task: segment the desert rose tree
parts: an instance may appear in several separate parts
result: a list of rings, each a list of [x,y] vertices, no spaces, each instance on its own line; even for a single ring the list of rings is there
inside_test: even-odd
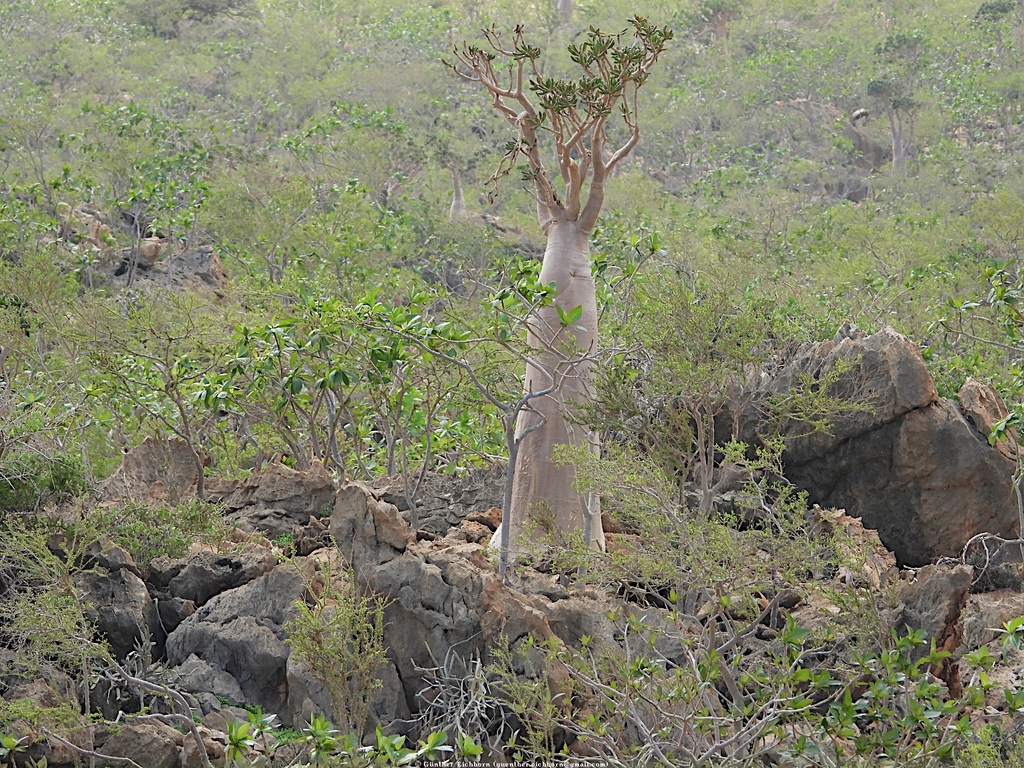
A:
[[[559,534],[580,532],[591,547],[604,549],[604,536],[597,498],[585,498],[575,489],[573,466],[552,461],[555,446],[563,445],[599,451],[597,437],[572,417],[580,405],[592,398],[594,357],[598,341],[596,290],[589,252],[589,239],[603,204],[607,180],[613,169],[636,147],[641,137],[637,95],[673,33],[637,17],[629,21],[633,32],[610,35],[591,28],[582,43],[567,50],[580,71],[578,79],[556,79],[542,75],[539,64],[540,49],[525,43],[522,27],[516,27],[508,45],[494,29],[485,32],[486,46],[465,44],[455,47],[452,68],[460,77],[480,84],[490,95],[494,109],[506,117],[516,133],[491,181],[495,183],[525,159],[524,178],[534,186],[539,223],[547,239],[540,279],[542,284],[555,283],[555,301],[535,308],[528,321],[528,344],[532,350],[526,367],[525,392],[538,394],[519,415],[515,431],[522,444],[515,454],[514,475],[500,542],[503,555],[522,551],[530,530],[551,528]],[[557,162],[558,179],[551,179],[545,164],[550,159]],[[618,131],[622,139],[614,145],[609,134]]]

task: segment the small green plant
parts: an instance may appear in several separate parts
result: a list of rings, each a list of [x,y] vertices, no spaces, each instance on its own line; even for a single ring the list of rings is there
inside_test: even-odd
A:
[[[383,640],[385,600],[360,594],[353,573],[349,572],[342,580],[331,579],[321,588],[308,590],[314,594],[311,606],[302,601],[296,602],[297,616],[287,625],[288,642],[296,656],[327,689],[335,717],[343,718],[345,730],[361,733],[368,716],[371,695],[382,685],[375,675],[387,656]]]
[[[337,758],[347,768],[371,768],[377,766],[391,768],[419,764],[423,761],[439,760],[454,750],[446,745],[447,735],[441,732],[432,732],[413,749],[406,746],[406,736],[397,734],[385,734],[379,724],[376,729],[374,744],[361,747],[359,737],[353,732],[342,738],[339,732],[327,718],[320,714],[314,714],[308,727],[302,729],[308,748],[308,755],[312,765],[334,765]]]
[[[308,727],[301,729],[309,749],[309,756],[314,765],[324,764],[332,754],[340,750],[353,754],[358,744],[358,740],[352,735],[347,739],[339,739],[340,733],[327,718],[319,714],[314,714]]]
[[[456,737],[455,753],[458,757],[473,760],[479,759],[483,752],[483,747],[477,744],[471,736],[465,734],[461,734]]]
[[[11,734],[4,733],[0,733],[0,760],[11,766],[15,765],[15,758],[18,753],[24,752],[27,747],[27,737],[17,737]]]
[[[243,722],[233,721],[227,723],[227,731],[228,743],[225,750],[225,757],[227,768],[241,768],[249,764],[252,753],[257,743],[250,733],[250,722]]]
[[[115,542],[129,551],[139,566],[144,569],[158,556],[181,557],[187,553],[191,545],[198,541],[215,544],[225,538],[227,527],[215,506],[199,501],[193,501],[178,506],[164,507],[129,501],[110,508],[97,507],[90,512],[85,522],[92,530],[110,535]]]
[[[274,546],[286,550],[290,550],[294,542],[293,534],[289,531],[287,531],[275,537],[270,541]]]
[[[1002,650],[1003,661],[1005,661],[1010,650],[1020,650],[1024,645],[1024,617],[1018,617],[1003,623],[1002,628],[994,628],[992,629],[1000,635],[1000,646]]]
[[[259,707],[247,712],[247,722],[253,739],[258,741],[265,754],[269,753],[280,741],[278,730],[278,715],[271,713],[263,713]]]

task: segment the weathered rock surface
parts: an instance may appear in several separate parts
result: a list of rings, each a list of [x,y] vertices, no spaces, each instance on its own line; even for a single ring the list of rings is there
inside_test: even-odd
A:
[[[241,551],[222,553],[204,550],[195,553],[184,559],[156,558],[151,562],[147,581],[155,591],[201,606],[211,598],[223,592],[240,586],[270,572],[277,563],[277,558],[270,550],[254,545],[247,545]]]
[[[229,489],[220,501],[227,511],[227,518],[245,531],[258,531],[272,538],[291,532],[294,526],[307,526],[312,518],[328,514],[334,502],[335,486],[330,474],[318,460],[307,470],[294,470],[280,463],[274,463],[247,478],[236,487]]]
[[[308,669],[294,655],[289,657],[287,664],[288,699],[286,707],[287,715],[293,723],[309,723],[314,714],[333,713],[330,697],[325,687],[311,675]],[[389,661],[376,674],[382,685],[372,696],[369,703],[369,720],[366,726],[366,733],[372,733],[378,724],[389,728],[394,720],[408,720],[410,715],[401,681],[394,664]],[[340,722],[340,718],[334,715],[333,722]]]
[[[958,394],[958,401],[961,409],[968,421],[984,439],[988,440],[994,427],[1009,415],[1004,402],[992,386],[968,377]],[[1012,461],[1016,461],[1018,453],[1018,437],[1016,429],[1011,429],[1007,438],[996,441],[995,446],[1001,454]]]
[[[958,646],[962,636],[961,615],[967,603],[973,572],[970,566],[953,565],[949,566],[928,566],[919,570],[914,577],[900,584],[899,597],[905,607],[899,625],[914,630],[924,630],[929,641],[934,641],[939,649],[952,650]]]
[[[295,614],[295,602],[304,596],[307,578],[294,567],[282,566],[242,586],[216,595],[168,636],[167,651],[168,664],[173,667],[184,664],[192,656],[229,675],[237,682],[246,702],[261,705],[266,711],[281,713],[286,711],[287,691],[286,663],[291,648],[285,643],[285,625]],[[209,682],[201,689],[209,691]],[[222,681],[229,686],[227,678]]]
[[[994,592],[970,595],[962,615],[963,633],[961,652],[967,652],[981,647],[1001,637],[999,630],[1010,620],[1024,615],[1024,593],[1008,590],[1001,590]]]
[[[331,518],[330,531],[344,560],[359,573],[364,569],[375,567],[399,556],[417,540],[415,532],[399,513],[397,507],[384,501],[366,485],[356,482],[347,482],[338,489]]]
[[[131,759],[147,768],[176,768],[179,764],[180,755],[185,737],[171,726],[155,721],[140,722],[129,720],[115,728],[97,728],[94,735],[94,749],[104,755]],[[125,765],[124,760],[96,760],[97,768],[120,768]]]
[[[148,437],[144,441],[127,453],[116,471],[100,485],[98,490],[103,497],[110,499],[123,499],[148,503],[178,503],[194,497],[197,475],[197,470],[192,453],[185,441],[177,437],[164,440]]]
[[[107,640],[114,655],[122,660],[132,651],[146,643],[156,643],[155,653],[159,656],[163,650],[164,635],[156,607],[130,555],[122,549],[108,543],[92,547],[95,565],[90,569],[79,572],[74,577],[75,584],[86,599],[86,616]],[[111,567],[105,567],[99,562],[105,562]]]
[[[956,564],[947,566],[928,566],[919,570],[914,578],[900,584],[899,597],[903,604],[903,612],[896,625],[897,634],[903,635],[909,630],[924,630],[926,643],[918,648],[917,657],[924,656],[933,644],[936,650],[953,653],[962,643],[964,627],[961,617],[966,606],[973,576],[973,567]],[[953,695],[959,695],[961,688],[958,664],[951,655],[933,670],[937,676],[947,684]]]
[[[191,693],[210,693],[219,698],[238,703],[245,703],[245,694],[234,677],[223,669],[214,666],[193,653],[180,664],[170,671],[167,677],[168,683],[183,691]]]
[[[373,481],[372,486],[382,501],[395,505],[407,520],[418,529],[443,536],[450,528],[459,525],[469,514],[482,512],[502,505],[505,477],[505,467],[499,464],[488,469],[474,469],[463,475],[457,476],[428,473],[421,487],[417,489],[415,510],[410,510],[406,495],[406,487],[401,477],[386,476]]]
[[[1016,465],[1006,457],[1007,447],[993,448],[975,422],[984,422],[999,406],[997,393],[973,385],[965,394],[970,420],[955,402],[937,397],[934,383],[915,344],[888,328],[871,336],[840,335],[837,340],[806,345],[789,363],[759,387],[760,397],[777,396],[799,385],[801,375],[818,381],[838,364],[849,366],[830,390],[830,394],[861,406],[830,418],[831,432],[800,436],[801,424],[793,423],[785,428],[790,438],[784,457],[786,478],[809,492],[812,503],[843,509],[876,531],[901,565],[922,566],[941,556],[957,556],[966,542],[977,533],[988,532],[1015,538],[1019,521],[1011,479]],[[757,440],[756,405],[739,415],[740,432],[746,440]]]
[[[401,683],[407,709],[413,712],[418,710],[417,694],[423,689],[423,669],[438,666],[451,649],[465,660],[478,655],[486,659],[488,650],[503,639],[514,649],[531,636],[539,642],[556,635],[546,615],[551,605],[541,596],[522,593],[502,584],[483,545],[446,540],[416,542],[416,536],[394,505],[381,501],[371,489],[358,483],[348,483],[340,489],[330,527],[344,559],[353,567],[359,580],[379,595],[387,596],[385,642]],[[585,632],[576,613],[566,608],[555,623],[569,637]]]
[[[130,248],[112,252],[100,261],[99,271],[104,280],[114,286],[126,286],[130,275],[133,285],[154,285],[173,290],[185,290],[213,295],[218,298],[223,298],[230,280],[219,256],[211,246],[200,246],[180,251],[169,242],[150,238],[142,241],[134,257]],[[134,258],[136,263],[133,270],[131,262]]]

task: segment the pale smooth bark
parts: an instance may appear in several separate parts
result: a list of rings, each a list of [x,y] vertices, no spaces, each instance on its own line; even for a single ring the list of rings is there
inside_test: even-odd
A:
[[[545,76],[538,65],[539,49],[524,42],[522,27],[516,27],[509,47],[493,29],[484,32],[489,50],[465,43],[452,49],[459,63],[451,66],[457,75],[488,90],[493,106],[516,129],[517,139],[510,144],[491,180],[495,183],[511,171],[520,157],[526,160],[537,204],[538,221],[547,239],[540,280],[557,288],[554,303],[536,307],[527,318],[529,352],[523,398],[502,412],[517,418],[506,426],[510,457],[503,524],[492,542],[501,548],[500,571],[504,579],[510,555],[525,552],[543,531],[556,537],[581,533],[589,546],[604,549],[604,536],[597,498],[578,493],[572,463],[555,464],[554,450],[562,445],[599,453],[598,438],[580,422],[577,410],[593,398],[594,358],[598,344],[596,293],[589,253],[589,238],[603,204],[606,180],[616,165],[634,149],[640,139],[637,94],[672,33],[638,18],[632,19],[635,46],[623,48],[620,35],[608,36],[592,27],[582,44],[570,46],[569,53],[585,75],[577,81],[558,81]],[[553,137],[559,181],[549,179],[540,149],[540,135]],[[606,123],[612,114],[622,117],[626,138],[616,151],[607,146]],[[580,316],[564,322],[579,307]]]
[[[540,277],[542,283],[555,282],[558,292],[554,305],[535,310],[529,321],[528,343],[535,352],[526,369],[525,392],[531,393],[553,388],[552,392],[531,402],[532,409],[521,412],[516,427],[517,439],[534,430],[517,451],[510,506],[510,545],[513,552],[522,552],[539,531],[553,534],[581,532],[589,546],[603,550],[605,544],[598,499],[594,494],[580,494],[575,487],[575,472],[571,463],[556,463],[552,457],[556,446],[564,445],[600,453],[598,437],[574,418],[574,410],[592,398],[594,381],[593,356],[598,343],[596,293],[589,253],[589,232],[581,230],[579,222],[565,219],[548,224],[547,245]],[[566,314],[581,306],[581,317],[564,328],[558,307]]]
[[[450,167],[453,177],[453,186],[454,184],[453,198],[449,212],[449,219],[453,221],[467,217],[467,212],[459,173],[456,166],[453,163]]]

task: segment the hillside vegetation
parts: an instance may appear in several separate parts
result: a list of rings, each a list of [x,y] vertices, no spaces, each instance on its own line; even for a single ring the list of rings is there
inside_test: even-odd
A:
[[[510,136],[482,96],[440,64],[447,47],[487,26],[523,24],[553,73],[567,68],[565,47],[586,24],[617,31],[633,13],[673,26],[678,34],[642,97],[642,144],[613,184],[594,241],[608,347],[628,348],[639,332],[617,308],[635,286],[668,283],[672,301],[703,305],[701,335],[757,313],[762,355],[794,339],[826,338],[847,318],[868,331],[890,325],[921,343],[945,395],[969,376],[992,380],[1012,404],[1020,400],[1018,251],[1021,237],[1021,15],[1015,3],[800,3],[710,0],[681,10],[674,3],[579,4],[567,24],[544,2],[402,4],[343,2],[56,1],[7,3],[0,12],[0,87],[8,107],[0,119],[0,281],[7,388],[2,462],[8,474],[21,475],[29,452],[69,456],[91,481],[110,472],[124,448],[152,433],[176,433],[205,448],[209,472],[230,477],[281,451],[301,467],[316,456],[363,477],[423,461],[456,469],[503,452],[497,416],[463,378],[387,330],[421,314],[476,337],[500,320],[495,292],[511,287],[522,302],[541,242],[530,197],[513,175],[488,194],[487,180]],[[175,253],[212,246],[232,280],[215,291],[162,295],[142,281],[147,247],[171,265]],[[467,216],[449,222],[454,170],[461,180]],[[515,391],[515,366],[494,371],[493,386]],[[681,390],[727,375],[707,369]],[[498,347],[480,358],[502,369]]]
[[[714,605],[706,649],[714,673],[715,626],[757,619],[756,599],[767,601],[774,622],[787,584],[843,573],[838,541],[805,530],[806,499],[782,480],[783,424],[827,430],[830,414],[864,408],[830,391],[847,365],[770,402],[754,446],[730,442],[721,417],[755,371],[777,371],[803,342],[831,339],[841,327],[870,333],[891,327],[919,345],[941,396],[954,396],[969,377],[992,383],[1010,408],[992,439],[1006,437],[1024,417],[1024,275],[1024,10],[1016,0],[700,0],[696,2],[551,0],[11,0],[0,4],[0,330],[0,531],[12,543],[36,531],[14,518],[84,497],[147,437],[176,437],[194,466],[199,502],[221,481],[246,477],[272,462],[363,481],[398,474],[410,513],[429,473],[459,475],[506,460],[507,404],[522,396],[526,314],[553,297],[539,277],[544,238],[536,222],[537,202],[517,170],[496,175],[512,134],[487,97],[442,62],[457,44],[521,25],[543,72],[561,76],[573,70],[568,50],[591,27],[617,33],[638,16],[675,31],[638,101],[641,144],[615,171],[591,242],[601,327],[597,399],[580,415],[603,437],[603,456],[561,455],[625,530],[660,549],[598,566],[580,549],[544,555],[539,565],[584,584],[634,589],[676,619],[674,573]],[[217,540],[210,509],[201,504],[175,511],[78,512],[82,553],[108,527],[139,561],[184,554],[193,533]],[[850,598],[864,645],[890,663],[885,681],[922,688],[921,701],[948,701],[925,670],[942,665],[944,651],[915,650],[925,635],[889,636],[872,596]],[[968,696],[938,713],[943,734],[897,733],[908,760],[945,760],[977,701]],[[738,468],[757,491],[756,513],[717,514],[710,492],[722,468]],[[788,618],[779,625],[782,670],[804,665],[806,632]],[[72,546],[36,536],[40,562],[72,579]],[[839,685],[778,673],[788,696],[808,712],[807,685]],[[843,715],[854,720],[857,665],[848,663]],[[852,732],[841,722],[829,736],[837,766]],[[847,751],[877,757],[896,747],[880,738]],[[1015,624],[1003,630],[1003,657],[1024,642]],[[872,724],[901,709],[888,689]],[[1000,735],[994,730],[975,754],[981,766]],[[25,566],[0,556],[0,588],[5,575]],[[829,634],[847,662],[858,648]],[[1010,714],[1024,711],[1019,692],[1006,695]],[[166,487],[170,509],[187,489]],[[770,564],[746,564],[751,551],[763,552]],[[731,609],[732,591],[743,592],[743,611]],[[169,542],[150,538],[163,525]]]

